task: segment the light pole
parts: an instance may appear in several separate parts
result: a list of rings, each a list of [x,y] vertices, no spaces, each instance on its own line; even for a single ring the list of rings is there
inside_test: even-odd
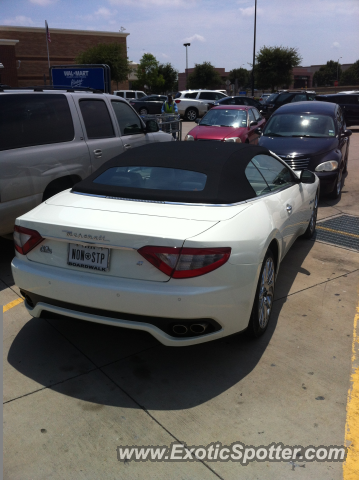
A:
[[[254,74],[255,60],[255,56],[256,38],[256,14],[257,4],[257,0],[255,0],[255,6],[254,25],[254,38],[253,55],[252,74],[252,97],[254,97]]]
[[[186,47],[186,84],[185,88],[187,88],[188,76],[188,51],[187,47],[191,46],[190,45],[190,43],[186,43],[182,45]]]

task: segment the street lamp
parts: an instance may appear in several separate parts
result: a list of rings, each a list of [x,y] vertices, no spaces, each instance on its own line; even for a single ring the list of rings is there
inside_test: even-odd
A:
[[[257,0],[255,0],[255,6],[254,25],[254,42],[253,53],[253,57],[252,76],[252,97],[254,97],[254,75],[255,59],[255,55],[256,37],[256,16],[257,4]]]
[[[188,74],[188,51],[187,47],[191,46],[190,45],[190,43],[186,43],[182,45],[186,47],[186,87],[184,88],[187,88]]]
[[[339,57],[337,64],[337,81],[339,81],[339,60],[343,57]]]

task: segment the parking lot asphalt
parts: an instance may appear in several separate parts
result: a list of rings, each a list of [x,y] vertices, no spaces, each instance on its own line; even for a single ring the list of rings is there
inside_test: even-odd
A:
[[[331,245],[321,240],[297,240],[282,263],[276,286],[276,298],[268,332],[258,340],[250,340],[243,334],[196,346],[179,348],[163,347],[150,334],[70,319],[34,319],[27,312],[11,276],[10,263],[13,256],[13,246],[9,240],[0,239],[0,305],[5,305],[3,314],[4,444],[4,478],[13,480],[44,479],[229,479],[286,479],[321,480],[336,479],[353,480],[359,478],[359,441],[357,401],[354,369],[357,365],[354,348],[357,332],[354,321],[358,304],[359,251]],[[169,445],[175,441],[204,446],[216,441],[226,445],[239,441],[247,445],[269,445],[274,442],[286,445],[343,445],[352,442],[346,466],[336,462],[251,462],[246,467],[234,462],[118,462],[116,452],[117,445]],[[319,222],[344,214],[359,218],[359,128],[355,128],[351,140],[348,173],[340,200],[334,201],[322,198],[319,205]],[[183,136],[195,125],[183,122]]]

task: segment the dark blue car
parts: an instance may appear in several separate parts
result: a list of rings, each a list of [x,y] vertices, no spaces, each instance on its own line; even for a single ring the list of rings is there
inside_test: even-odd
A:
[[[349,150],[349,138],[352,133],[351,130],[347,130],[342,111],[339,105],[332,103],[312,101],[286,104],[275,111],[268,121],[264,128],[258,144],[266,147],[284,160],[295,170],[309,169],[319,177],[321,193],[329,195],[333,198],[339,198],[343,184],[343,175],[347,170]]]

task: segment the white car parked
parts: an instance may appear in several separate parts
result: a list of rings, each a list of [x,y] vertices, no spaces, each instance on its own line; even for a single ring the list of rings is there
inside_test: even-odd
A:
[[[12,263],[12,272],[16,283],[25,299],[25,306],[33,317],[47,316],[50,312],[69,317],[149,332],[166,346],[182,346],[205,342],[247,329],[256,337],[265,332],[271,315],[276,277],[283,258],[297,237],[304,234],[309,239],[315,232],[319,183],[317,176],[308,170],[303,170],[300,177],[278,157],[263,147],[235,143],[205,142],[175,142],[141,147],[116,157],[70,190],[60,193],[16,220],[14,236],[16,255]]]
[[[117,90],[113,92],[114,95],[119,96],[123,98],[128,101],[133,100],[141,99],[141,98],[146,96],[146,93],[142,91],[130,90]]]
[[[208,104],[212,104],[216,101],[220,100],[228,96],[220,91],[206,90],[186,90],[184,91],[180,91],[175,95],[174,100],[177,105],[179,114],[183,116],[186,120],[193,121],[197,118],[201,117],[207,113],[208,109]]]

